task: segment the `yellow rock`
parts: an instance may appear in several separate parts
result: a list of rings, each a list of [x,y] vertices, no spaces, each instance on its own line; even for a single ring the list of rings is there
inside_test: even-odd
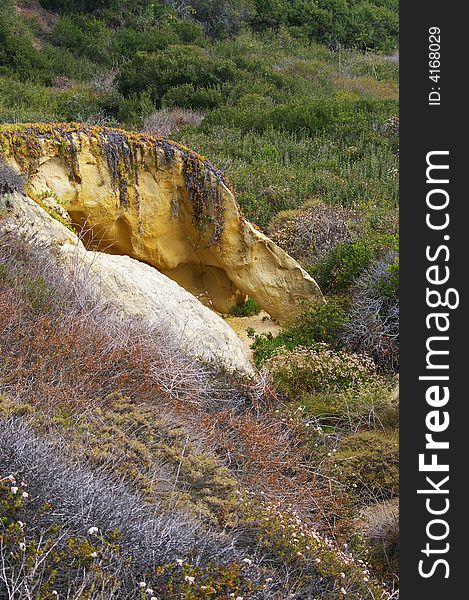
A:
[[[287,254],[245,220],[226,179],[201,157],[184,147],[162,139],[110,129],[73,124],[61,125],[38,125],[0,127],[0,144],[9,162],[28,174],[28,188],[30,195],[41,194],[48,190],[54,193],[71,216],[73,222],[84,228],[86,245],[115,254],[124,254],[152,265],[218,312],[228,312],[232,306],[250,295],[267,313],[280,322],[288,321],[301,311],[303,300],[324,301],[315,281]]]
[[[0,220],[0,230],[39,246],[41,251],[49,254],[81,293],[86,291],[95,297],[102,311],[127,321],[136,322],[141,321],[154,330],[169,351],[171,347],[178,353],[243,376],[252,377],[254,372],[242,343],[236,334],[220,316],[205,306],[183,288],[151,266],[126,256],[118,256],[87,250],[77,236],[64,225],[48,214],[44,208],[26,196],[16,193],[9,197],[9,207]]]

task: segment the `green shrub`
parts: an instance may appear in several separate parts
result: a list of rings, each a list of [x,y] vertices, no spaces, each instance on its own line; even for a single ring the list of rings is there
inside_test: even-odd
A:
[[[0,284],[4,284],[8,281],[9,275],[8,267],[4,264],[0,262]],[[0,401],[2,398],[2,396],[0,396]]]
[[[230,311],[230,314],[237,317],[248,317],[256,315],[260,313],[261,308],[257,302],[250,298],[249,298],[242,304],[238,304],[232,307]]]
[[[396,429],[399,424],[399,405],[394,399],[389,383],[385,379],[374,377],[359,383],[357,386],[347,388],[338,392],[304,393],[296,400],[302,408],[302,414],[305,419],[311,416],[317,418],[322,426],[333,426],[336,431],[347,431],[385,429]]]
[[[299,346],[313,346],[319,342],[335,345],[339,343],[340,335],[343,327],[347,321],[346,304],[342,299],[331,297],[327,303],[314,305],[310,307],[278,335],[274,337],[271,333],[256,336],[251,348],[253,349],[255,362],[258,367],[266,360],[274,355],[277,349],[282,347],[289,351]]]
[[[394,0],[377,1],[371,2],[363,0],[351,3],[333,0],[268,0],[256,0],[256,14],[254,20],[255,27],[260,29],[277,28],[283,24],[290,26],[292,32],[335,47],[342,45],[363,49],[368,48],[373,48],[385,51],[391,51],[396,47],[399,28],[398,5]]]
[[[207,88],[197,88],[191,83],[186,83],[171,88],[163,95],[161,103],[162,107],[181,107],[206,110],[219,106],[223,102],[224,92],[225,90],[223,85],[217,85]]]
[[[353,490],[362,502],[369,505],[372,501],[389,499],[397,495],[399,488],[399,455],[398,432],[365,431],[346,436],[341,440],[338,451],[333,456],[337,476]]]
[[[145,91],[148,92],[153,102],[160,103],[163,96],[171,88],[185,84],[189,84],[197,88],[207,88],[233,79],[235,75],[235,66],[233,62],[228,60],[212,61],[210,57],[197,46],[173,45],[159,53],[137,52],[133,58],[123,67],[118,79],[119,90],[126,96]]]
[[[0,196],[17,192],[24,192],[25,181],[23,176],[5,162],[0,155]]]
[[[318,342],[322,342],[334,345],[337,343],[339,332],[347,320],[346,311],[346,302],[339,298],[330,297],[326,303],[313,305],[297,318],[297,319],[286,331],[286,335],[295,342],[295,345],[307,346]]]
[[[295,346],[284,335],[280,334],[276,336],[269,332],[268,334],[255,335],[254,341],[251,345],[251,350],[252,348],[255,363],[258,368],[268,359],[272,357],[277,349],[283,347],[291,349]]]
[[[25,23],[15,14],[13,2],[3,1],[0,11],[0,77],[4,75],[10,75],[14,73],[25,80],[43,81],[47,79],[47,75],[44,71],[44,62],[41,53],[34,47],[32,35]]]
[[[375,256],[376,252],[375,246],[367,240],[359,240],[351,242],[344,242],[340,243],[320,262],[312,269],[312,273],[324,293],[334,293],[339,294],[347,291],[361,274],[372,262]]]
[[[338,392],[352,388],[357,389],[362,385],[376,380],[376,376],[374,363],[367,357],[349,353],[345,351],[333,351],[325,344],[318,344],[313,347],[307,348],[300,346],[291,351],[277,352],[274,356],[264,363],[280,390],[290,399],[298,399],[303,393],[310,394]]]
[[[79,15],[65,16],[60,18],[51,35],[51,40],[53,44],[71,50],[76,56],[87,58],[97,63],[112,65],[114,37],[113,33],[104,22],[100,20]]]
[[[43,313],[50,312],[56,303],[58,298],[56,289],[47,283],[43,277],[39,276],[35,277],[25,276],[21,283],[24,286],[26,298],[32,309],[36,313]]]

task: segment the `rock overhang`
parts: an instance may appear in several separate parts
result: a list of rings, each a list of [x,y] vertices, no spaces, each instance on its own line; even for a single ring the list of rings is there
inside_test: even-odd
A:
[[[200,155],[179,144],[147,134],[73,123],[65,124],[41,124],[5,125],[0,127],[0,149],[8,161],[28,177],[28,193],[33,197],[49,192],[55,195],[71,216],[73,222],[90,233],[86,237],[90,246],[116,254],[124,254],[153,266],[217,311],[225,313],[235,304],[250,296],[279,323],[289,321],[303,310],[304,301],[323,302],[323,297],[316,283],[299,264],[244,218],[228,179]]]

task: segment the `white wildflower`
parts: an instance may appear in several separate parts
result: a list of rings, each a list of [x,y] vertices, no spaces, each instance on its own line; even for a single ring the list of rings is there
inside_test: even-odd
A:
[[[11,491],[14,495],[15,494],[17,493],[19,488],[15,486],[11,487]]]
[[[93,526],[88,529],[88,533],[89,535],[93,535],[97,534],[99,530],[96,526]]]
[[[142,581],[138,583],[138,585],[140,589],[146,588],[146,582]]]
[[[186,574],[185,579],[185,581],[189,583],[191,586],[194,583],[195,579],[195,577],[191,576],[187,576]]]

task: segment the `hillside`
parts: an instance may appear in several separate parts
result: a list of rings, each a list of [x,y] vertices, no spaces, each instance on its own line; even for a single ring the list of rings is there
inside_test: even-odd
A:
[[[357,1],[160,0],[0,1],[0,575],[0,598],[177,599],[263,599],[371,600],[397,598],[398,528],[398,370],[399,366],[398,107],[397,4],[391,0]]]

